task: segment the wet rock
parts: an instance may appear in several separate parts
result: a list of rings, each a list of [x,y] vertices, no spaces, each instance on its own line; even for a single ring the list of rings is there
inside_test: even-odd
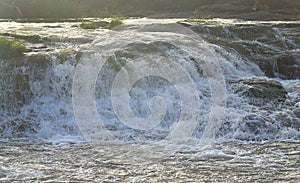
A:
[[[284,126],[293,128],[297,130],[300,130],[300,119],[298,118],[293,118],[289,117],[285,119],[282,123]]]
[[[76,24],[77,25],[71,25],[71,27],[77,27],[75,28],[79,27],[80,27],[80,26]]]
[[[285,54],[280,56],[277,58],[277,65],[278,73],[279,73],[281,78],[286,79],[300,79],[300,63],[294,55],[289,54]]]
[[[287,92],[280,82],[272,80],[270,80],[259,78],[251,78],[249,79],[243,79],[238,81],[237,87],[234,88],[235,92],[236,93],[240,93],[245,96],[246,96],[250,99],[250,103],[258,106],[262,105],[266,103],[273,103],[284,102],[286,99]]]
[[[267,77],[278,77],[282,79],[300,79],[300,69],[299,44],[299,37],[298,30],[300,25],[296,23],[288,23],[284,24],[282,23],[277,25],[267,24],[245,24],[241,25],[231,24],[225,25],[221,23],[215,23],[213,26],[208,23],[180,23],[183,25],[189,27],[197,33],[199,33],[204,40],[213,44],[219,45],[230,52],[237,52],[241,57],[250,62],[257,64]]]
[[[5,60],[6,65],[5,63],[1,69],[0,78],[1,76],[0,87],[1,94],[0,97],[0,109],[1,109],[8,112],[13,112],[18,113],[20,112],[20,108],[27,103],[29,103],[31,99],[31,93],[29,79],[30,74],[28,68],[28,67],[30,67],[25,64],[25,59],[23,58],[18,58],[20,59]]]
[[[294,114],[299,118],[300,118],[300,108],[298,109],[293,110]]]
[[[99,28],[108,28],[108,26],[109,22],[105,21],[98,21],[100,22],[95,22],[95,25]]]
[[[17,118],[17,119],[12,120],[4,123],[0,125],[0,137],[11,138],[21,138],[28,137],[36,133],[40,127],[40,124],[36,121],[33,119],[29,118],[21,119]]]
[[[294,114],[299,118],[300,118],[300,102],[296,103],[298,104],[295,104],[296,109],[293,110]]]
[[[51,28],[64,28],[60,25],[46,25],[42,27]]]
[[[0,168],[0,178],[4,178],[8,176],[7,175],[9,172],[6,170],[2,168]]]

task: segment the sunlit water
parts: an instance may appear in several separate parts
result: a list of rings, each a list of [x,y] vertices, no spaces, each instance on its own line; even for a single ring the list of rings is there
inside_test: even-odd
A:
[[[28,181],[45,182],[67,181],[76,182],[184,182],[256,182],[300,182],[299,158],[300,154],[299,143],[287,142],[269,142],[261,143],[227,142],[218,143],[204,148],[190,147],[186,147],[176,153],[169,154],[165,147],[141,144],[99,144],[77,144],[65,145],[40,142],[1,142],[1,153],[0,180],[4,182],[19,181],[30,182]]]
[[[300,87],[299,80],[283,80],[276,78],[288,91],[287,101],[281,105],[256,106],[248,103],[245,97],[233,92],[230,84],[227,89],[227,110],[220,130],[216,135],[216,139],[205,145],[201,144],[200,140],[209,116],[211,97],[209,82],[197,64],[185,54],[195,54],[192,47],[184,52],[175,45],[170,44],[177,35],[158,26],[151,30],[165,36],[163,40],[151,34],[147,34],[149,40],[137,39],[136,27],[174,23],[180,20],[133,19],[125,21],[127,28],[132,32],[122,33],[103,42],[111,31],[106,29],[84,30],[78,27],[79,23],[25,23],[1,22],[0,33],[15,33],[24,35],[37,34],[48,41],[40,43],[25,43],[34,50],[26,55],[33,56],[46,53],[48,62],[45,66],[24,61],[8,62],[1,60],[0,102],[1,101],[0,125],[19,120],[24,125],[18,129],[13,125],[2,126],[0,137],[0,182],[20,181],[29,182],[135,182],[257,182],[300,182],[300,135],[299,128],[285,127],[278,116],[287,116],[287,118],[296,119],[293,113],[296,103],[300,101]],[[113,111],[112,103],[108,96],[112,86],[112,81],[120,70],[119,65],[112,61],[113,66],[106,65],[98,77],[96,88],[96,98],[97,110],[104,125],[117,140],[103,143],[87,143],[75,120],[72,102],[72,85],[77,62],[73,53],[68,53],[64,61],[57,55],[62,54],[61,50],[72,48],[76,51],[89,51],[92,41],[98,39],[98,46],[102,48],[112,43],[121,44],[122,35],[127,36],[131,33],[132,37],[127,38],[132,41],[123,48],[116,51],[116,58],[130,58],[140,54],[144,51],[163,55],[181,64],[192,77],[201,99],[199,124],[192,137],[184,144],[169,143],[165,138],[172,129],[172,125],[178,120],[180,111],[180,98],[176,88],[166,81],[156,78],[141,80],[132,88],[130,105],[137,116],[146,118],[150,112],[148,105],[151,97],[160,96],[165,99],[168,109],[167,114],[160,126],[146,132],[128,127],[118,119]],[[202,40],[200,34],[201,52],[197,56],[210,61],[217,57],[220,64],[227,84],[238,78],[265,77],[257,65],[241,58],[237,53],[228,51],[217,45],[210,44]],[[246,116],[254,114],[272,121],[258,131],[251,131],[244,120]],[[299,22],[250,22],[216,19],[219,24],[245,25],[266,24],[276,25],[284,23],[299,24]],[[278,39],[294,42],[275,31]],[[24,97],[25,105],[16,105],[17,99]],[[290,51],[298,53],[300,47],[296,44]],[[109,52],[112,48],[104,48],[103,52]],[[181,37],[180,41],[185,42],[187,38]]]

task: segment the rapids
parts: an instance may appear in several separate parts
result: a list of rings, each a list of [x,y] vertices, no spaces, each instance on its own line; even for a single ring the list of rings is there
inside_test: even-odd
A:
[[[284,22],[280,21],[265,22],[216,19],[200,23],[186,23],[179,19],[127,19],[124,24],[112,30],[105,29],[85,30],[80,28],[78,22],[54,23],[30,23],[0,22],[0,34],[12,39],[12,34],[25,35],[40,35],[39,41],[22,40],[31,51],[23,57],[0,60],[0,141],[1,146],[0,161],[0,181],[114,181],[138,181],[218,181],[224,180],[245,181],[299,181],[300,99],[300,74],[299,21]],[[91,19],[97,23],[101,20]]]

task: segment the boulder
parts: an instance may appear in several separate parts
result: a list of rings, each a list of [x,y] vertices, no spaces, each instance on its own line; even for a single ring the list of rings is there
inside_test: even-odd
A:
[[[266,103],[281,103],[285,101],[286,99],[287,92],[280,82],[273,80],[269,80],[261,78],[250,78],[246,79],[242,79],[236,82],[238,83],[234,86],[234,91],[235,93],[239,93],[249,98],[249,102],[254,105],[258,105],[258,106],[262,105]]]
[[[293,128],[297,130],[300,130],[300,120],[299,118],[295,118],[289,117],[285,119],[282,123],[284,126]]]
[[[300,118],[300,102],[299,102],[295,104],[295,108],[296,107],[293,111],[296,117]]]
[[[285,79],[300,79],[300,63],[294,55],[289,54],[286,54],[279,56],[276,61],[277,61],[277,69],[280,76],[280,78]]]

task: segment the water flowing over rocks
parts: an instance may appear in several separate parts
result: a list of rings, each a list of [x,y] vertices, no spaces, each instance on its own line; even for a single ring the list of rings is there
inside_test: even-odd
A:
[[[284,79],[300,79],[300,51],[299,47],[300,41],[300,35],[298,30],[300,26],[299,22],[295,21],[290,23],[286,22],[271,23],[265,22],[256,23],[252,22],[245,23],[240,21],[224,23],[218,20],[212,21],[207,20],[202,23],[182,23],[197,32],[207,41],[219,45],[228,50],[236,52],[250,62],[253,62],[258,65],[265,74],[269,77],[278,77]]]
[[[31,118],[28,118],[24,119],[13,119],[15,120],[5,122],[0,125],[0,137],[9,138],[27,138],[31,136],[31,135],[35,135],[40,128],[40,123]]]
[[[252,78],[248,79],[242,79],[236,82],[238,86],[234,89],[236,93],[240,93],[242,95],[246,97],[249,97],[249,101],[251,104],[260,106],[266,103],[276,103],[280,102],[282,103],[286,100],[287,94],[287,92],[280,82],[274,80],[270,80],[259,78]]]
[[[212,182],[299,182],[300,122],[299,39],[299,22],[255,22],[213,19],[211,21],[185,24],[198,33],[197,51],[189,44],[191,40],[185,36],[166,31],[161,24],[172,24],[179,20],[165,20],[140,19],[127,21],[130,35],[118,30],[96,29],[83,30],[79,28],[80,22],[70,23],[18,23],[10,22],[0,27],[0,32],[9,32],[8,39],[15,32],[22,34],[40,34],[39,43],[21,39],[32,50],[22,57],[0,60],[0,182],[154,182],[193,182],[197,181]],[[129,106],[135,115],[146,119],[151,113],[153,96],[163,98],[167,109],[161,123],[148,130],[142,130],[129,127],[118,118],[113,107],[112,94],[113,84],[121,70],[126,74],[137,71],[125,64],[130,61],[142,71],[146,62],[153,63],[152,55],[168,58],[158,61],[179,63],[194,84],[199,98],[199,109],[195,106],[188,108],[200,114],[195,129],[186,144],[174,144],[166,138],[181,117],[182,104],[178,86],[166,79],[156,76],[146,76],[136,81],[128,93]],[[76,69],[84,61],[93,61],[81,57],[93,51],[93,44],[100,46],[99,55],[112,52],[101,69],[95,69],[95,64],[84,71],[82,81],[87,83],[98,77],[93,86],[88,85],[87,90],[83,90],[83,97],[91,91],[97,109],[91,110],[90,106],[83,105],[80,112],[97,113],[105,128],[117,140],[101,143],[86,142],[76,120],[72,98]],[[202,145],[200,141],[209,118],[214,94],[218,93],[218,89],[226,91],[220,98],[226,98],[226,112],[221,120],[221,127],[209,144]],[[208,80],[214,77],[203,65],[210,60],[221,65],[218,72],[223,74],[225,86],[212,91],[212,85]],[[134,27],[141,24],[156,25],[157,21],[159,26],[154,26],[154,34],[145,33],[138,39],[139,32],[134,32]],[[184,132],[190,125],[183,125],[178,132]],[[89,123],[89,115],[82,115],[84,122]],[[189,103],[194,101],[196,97],[186,97]],[[163,106],[159,103],[155,109],[160,111]],[[186,48],[176,43],[188,43]],[[167,71],[173,69],[169,67],[163,71]],[[96,71],[94,77],[89,74]],[[123,90],[114,90],[123,94]]]
[[[194,31],[204,40],[203,45],[211,48],[219,59],[227,83],[228,113],[224,120],[224,124],[219,134],[221,136],[246,140],[260,140],[276,138],[299,138],[299,109],[296,104],[300,101],[300,88],[299,83],[300,75],[299,62],[300,58],[298,29],[300,24],[296,21],[284,22],[278,21],[271,22],[212,19],[201,22],[180,22]],[[81,22],[37,24],[36,25],[28,24],[8,23],[7,29],[1,31],[9,38],[16,30],[21,35],[26,34],[40,34],[38,43],[23,39],[22,40],[32,51],[19,58],[1,60],[0,87],[1,115],[0,113],[1,124],[5,124],[5,129],[9,129],[15,134],[24,137],[34,134],[43,138],[50,138],[57,133],[67,135],[76,135],[80,133],[77,128],[72,108],[72,88],[74,72],[78,62],[94,39],[110,31],[110,30],[100,28],[107,25],[101,20],[93,20],[99,23],[99,28],[91,30],[83,30],[78,26]],[[130,101],[135,113],[141,116],[147,116],[149,112],[148,106],[136,100],[141,97],[145,100],[157,95],[164,96],[176,94],[168,100],[168,111],[163,124],[156,129],[158,133],[146,133],[132,130],[119,122],[114,121],[115,115],[110,103],[105,97],[109,96],[113,80],[124,65],[127,59],[135,59],[144,54],[157,54],[184,63],[187,70],[199,90],[199,96],[203,103],[203,113],[195,136],[200,138],[203,131],[208,112],[210,92],[205,73],[200,62],[181,49],[176,44],[157,39],[146,42],[134,42],[134,38],[121,49],[115,50],[114,57],[110,57],[98,77],[96,91],[96,96],[100,113],[107,122],[106,127],[124,139],[142,138],[147,139],[163,139],[168,131],[159,127],[169,128],[179,115],[173,111],[180,111],[180,105],[176,90],[171,83],[158,78],[152,79],[147,78],[138,82],[130,93],[131,97]],[[39,124],[37,128],[30,128],[28,120],[22,121],[22,119],[32,119],[34,125]],[[19,118],[17,125],[10,123]],[[130,23],[138,20],[126,20]],[[3,137],[12,137],[4,133]],[[157,21],[144,19],[143,21]],[[21,27],[25,25],[29,26],[27,28]],[[142,90],[152,90],[146,92]]]

